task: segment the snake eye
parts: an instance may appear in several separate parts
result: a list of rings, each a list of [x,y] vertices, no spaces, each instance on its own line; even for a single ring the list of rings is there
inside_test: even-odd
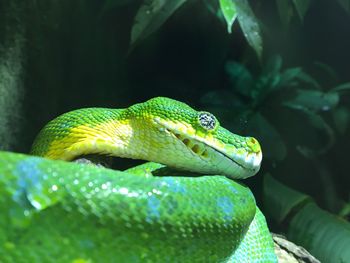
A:
[[[213,130],[216,126],[217,121],[214,115],[210,113],[206,112],[200,112],[198,115],[198,121],[199,123],[204,129],[209,130]]]

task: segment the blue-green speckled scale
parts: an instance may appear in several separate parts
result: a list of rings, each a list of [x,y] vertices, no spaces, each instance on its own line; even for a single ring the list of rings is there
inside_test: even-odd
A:
[[[16,154],[0,152],[0,206],[2,213],[0,220],[0,262],[223,262],[229,258],[246,231],[255,213],[255,204],[253,196],[248,188],[223,177],[144,177],[102,168],[56,161]],[[270,260],[264,255],[265,260],[256,262],[274,262],[273,256]],[[254,262],[241,260],[238,254],[234,257],[241,262]],[[245,244],[243,242],[239,249],[244,249]],[[251,239],[248,250],[252,250],[251,243]]]

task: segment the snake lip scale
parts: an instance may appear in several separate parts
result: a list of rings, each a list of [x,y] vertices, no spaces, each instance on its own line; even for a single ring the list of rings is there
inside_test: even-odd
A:
[[[176,133],[173,133],[171,130],[167,129],[167,131],[171,133],[178,139],[193,152],[203,158],[205,158],[207,154],[207,149],[206,149],[201,153],[197,152],[194,147],[199,145],[202,144],[206,147],[207,147],[215,151],[215,152],[232,161],[242,168],[247,170],[254,171],[256,170],[252,168],[249,168],[241,164],[228,155],[214,148],[207,144],[199,142],[198,140],[194,139],[190,139],[186,137],[183,139],[181,139],[181,135]],[[192,140],[195,141],[194,146],[190,147],[189,145]]]

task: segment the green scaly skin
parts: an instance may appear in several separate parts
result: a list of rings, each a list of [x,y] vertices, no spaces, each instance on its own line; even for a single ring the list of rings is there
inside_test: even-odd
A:
[[[75,138],[72,134],[74,127],[81,126],[85,133],[90,130],[83,127],[96,128],[96,124],[112,120],[125,121],[135,129],[147,128],[147,132],[133,133],[133,137],[122,137],[130,144],[128,150],[142,143],[147,154],[143,156],[139,151],[130,151],[127,156],[160,162],[157,155],[169,151],[177,151],[175,155],[168,154],[166,158],[160,158],[162,163],[180,169],[181,176],[153,176],[152,173],[162,166],[153,162],[121,172],[108,169],[12,153],[0,152],[0,206],[2,213],[0,220],[0,262],[200,262],[277,262],[273,249],[273,243],[263,215],[256,206],[253,195],[248,188],[228,178],[252,176],[259,169],[249,163],[247,171],[235,154],[243,149],[255,155],[258,151],[252,140],[232,134],[217,124],[213,130],[207,131],[198,126],[198,113],[186,105],[166,98],[156,98],[147,102],[135,105],[125,110],[92,109],[80,110],[63,115],[47,125],[39,135],[34,145],[33,154],[47,156],[55,140],[83,138],[81,134]],[[148,125],[167,124],[167,120],[175,120],[195,129],[197,135],[189,134],[190,130],[180,131],[157,126],[153,129]],[[227,175],[188,177],[185,170],[189,170],[202,173]],[[71,149],[63,143],[65,150],[55,149],[49,158],[60,159],[59,155]],[[100,148],[88,141],[83,153],[98,152]],[[207,138],[217,149],[211,151],[212,146],[201,144],[199,138]],[[225,157],[219,152],[223,149],[232,160],[232,164],[227,161],[216,162]],[[214,145],[216,139],[223,141],[224,148]],[[182,141],[185,134],[190,141],[189,145],[184,145]],[[200,151],[194,151],[192,142],[197,145]],[[167,147],[163,147],[158,141],[166,143]],[[235,148],[226,144],[237,144]],[[235,172],[226,170],[231,167]],[[210,168],[204,162],[214,166]],[[109,139],[99,134],[100,138]],[[169,142],[176,146],[170,147]],[[206,154],[201,153],[206,148]]]

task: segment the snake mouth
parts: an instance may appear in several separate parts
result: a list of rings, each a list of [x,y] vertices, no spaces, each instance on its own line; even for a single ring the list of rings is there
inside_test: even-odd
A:
[[[188,150],[192,152],[196,155],[205,160],[209,158],[210,152],[211,150],[223,158],[225,158],[232,162],[236,165],[242,169],[250,172],[255,174],[259,170],[260,166],[261,158],[262,158],[261,153],[254,155],[255,158],[252,163],[251,161],[243,164],[236,160],[231,156],[220,150],[212,146],[200,141],[193,138],[189,138],[188,136],[173,131],[166,127],[166,131],[171,134],[179,141],[185,146],[186,146]],[[241,156],[238,158],[244,162],[248,158],[244,158]]]
[[[221,144],[223,145],[215,145],[215,139],[211,138],[202,138],[198,136],[193,128],[180,123],[165,122],[159,118],[153,118],[154,122],[158,127],[159,131],[166,133],[178,142],[176,145],[184,146],[192,155],[198,158],[203,162],[200,166],[198,163],[198,169],[206,172],[211,171],[211,173],[221,173],[236,179],[243,179],[254,175],[259,171],[262,158],[262,154],[261,151],[257,152],[249,152],[243,149],[237,148],[233,145]],[[211,166],[213,168],[207,168]],[[187,167],[185,168],[189,169],[191,168]]]
[[[198,141],[194,139],[191,139],[186,136],[182,135],[178,133],[175,133],[168,129],[167,129],[169,133],[173,134],[174,138],[175,137],[192,152],[198,156],[204,159],[208,158],[209,156],[209,152],[207,148],[210,147],[204,143]]]

